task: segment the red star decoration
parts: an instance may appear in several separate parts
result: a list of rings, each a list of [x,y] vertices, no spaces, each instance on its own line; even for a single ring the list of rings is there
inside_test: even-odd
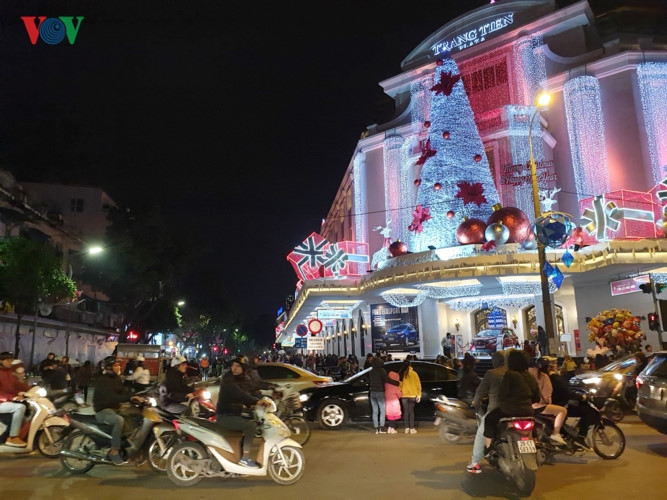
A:
[[[476,183],[472,184],[466,181],[456,183],[460,190],[456,195],[457,198],[461,198],[463,200],[464,206],[470,203],[476,203],[478,207],[487,202],[487,199],[483,196],[484,188],[481,183]]]
[[[493,241],[488,241],[483,244],[482,243],[481,250],[487,252],[488,252],[496,248],[496,243]]]
[[[431,219],[430,210],[428,207],[423,207],[418,204],[413,212],[413,221],[408,227],[409,230],[414,231],[419,233],[423,231],[422,224],[430,219]]]
[[[426,161],[428,159],[434,156],[437,152],[437,150],[431,149],[430,138],[422,147],[422,152],[420,158],[417,160],[416,165],[423,165]]]
[[[442,72],[440,76],[440,81],[436,84],[429,90],[434,91],[436,95],[441,94],[448,96],[452,93],[454,85],[461,79],[461,75],[457,74],[455,75],[450,72]]]

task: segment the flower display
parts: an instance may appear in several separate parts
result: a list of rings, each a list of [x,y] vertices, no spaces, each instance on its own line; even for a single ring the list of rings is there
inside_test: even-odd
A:
[[[601,348],[605,348],[613,350],[618,350],[622,349],[629,353],[637,351],[641,349],[641,342],[645,339],[645,335],[641,330],[640,322],[641,318],[632,314],[629,310],[612,308],[614,309],[602,311],[595,317],[588,322],[587,326],[590,331],[588,338],[589,341],[594,342]]]

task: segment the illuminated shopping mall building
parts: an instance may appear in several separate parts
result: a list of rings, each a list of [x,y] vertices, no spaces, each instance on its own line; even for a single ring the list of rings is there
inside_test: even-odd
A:
[[[441,340],[447,332],[459,335],[458,344],[465,351],[476,333],[487,328],[513,327],[521,341],[533,339],[531,333],[551,311],[554,330],[549,351],[564,349],[582,356],[596,344],[588,340],[587,322],[606,309],[622,308],[637,316],[650,344],[659,345],[659,333],[649,330],[647,314],[661,308],[660,295],[641,293],[640,284],[667,282],[667,240],[663,239],[663,211],[667,205],[667,47],[664,10],[638,7],[643,2],[578,2],[559,7],[552,0],[498,0],[452,20],[424,39],[401,63],[402,73],[379,83],[395,103],[395,116],[389,122],[368,127],[356,147],[322,229],[298,242],[288,257],[298,276],[297,292],[291,309],[280,318],[277,342],[293,346],[299,324],[323,329],[317,336],[326,353],[363,355],[380,348],[432,358],[441,352]],[[542,213],[564,213],[556,219],[574,224],[566,242],[545,247],[546,267],[541,267],[533,228],[536,200]],[[536,103],[545,90],[552,97],[546,109]],[[544,307],[543,284],[552,294]],[[532,186],[531,151],[537,185]],[[386,336],[396,326],[394,339]]]

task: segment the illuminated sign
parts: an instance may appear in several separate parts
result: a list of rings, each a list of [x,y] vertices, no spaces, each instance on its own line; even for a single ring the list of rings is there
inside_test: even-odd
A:
[[[532,183],[530,168],[530,162],[523,164],[506,164],[501,167],[501,172],[500,185],[510,185],[515,186],[528,185]],[[543,160],[536,163],[536,169],[538,184],[542,185],[551,182],[556,182],[558,177],[554,170],[554,164],[552,160]]]
[[[484,41],[491,34],[513,24],[514,13],[508,13],[488,23],[483,24],[477,27],[465,31],[445,40],[439,42],[431,47],[434,55],[437,56],[452,51],[456,49],[461,50]]]
[[[610,283],[611,291],[611,295],[614,296],[637,292],[640,291],[639,285],[650,282],[650,279],[648,275],[645,275],[637,277],[614,281]]]
[[[319,309],[317,312],[318,319],[322,320],[339,319],[352,319],[351,313],[346,310],[336,309],[329,310],[323,309]]]
[[[24,24],[31,43],[31,44],[36,45],[39,36],[45,44],[54,45],[61,43],[66,35],[70,45],[74,44],[78,34],[79,29],[84,18],[82,15],[75,18],[71,16],[54,17],[48,18],[45,16],[22,16],[21,18]],[[76,27],[73,20],[76,19]]]

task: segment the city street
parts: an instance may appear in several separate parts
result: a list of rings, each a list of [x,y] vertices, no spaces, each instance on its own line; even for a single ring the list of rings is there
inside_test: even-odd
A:
[[[464,470],[470,456],[471,443],[448,445],[442,443],[435,429],[428,423],[422,423],[417,435],[406,435],[401,432],[395,435],[375,435],[369,426],[354,426],[339,432],[324,431],[315,426],[311,439],[305,447],[307,463],[305,474],[296,485],[280,486],[268,479],[204,479],[196,486],[185,489],[175,487],[167,477],[154,474],[147,465],[140,468],[97,466],[86,475],[76,476],[64,472],[58,460],[47,460],[37,453],[27,456],[0,456],[0,467],[3,498],[28,499],[93,499],[100,500],[125,498],[142,499],[205,499],[244,495],[248,498],[340,499],[344,498],[387,499],[408,497],[419,499],[519,498],[512,485],[485,464],[481,475],[471,475]],[[541,499],[577,498],[583,496],[610,499],[658,498],[664,489],[660,481],[664,472],[667,455],[667,437],[652,430],[633,416],[620,423],[628,441],[625,453],[616,461],[604,461],[592,453],[579,457],[560,457],[555,465],[544,466],[537,472],[537,486],[530,498]]]

